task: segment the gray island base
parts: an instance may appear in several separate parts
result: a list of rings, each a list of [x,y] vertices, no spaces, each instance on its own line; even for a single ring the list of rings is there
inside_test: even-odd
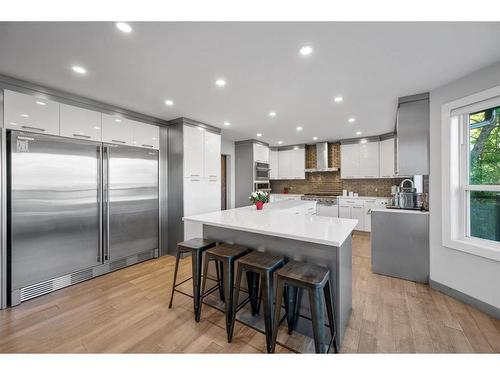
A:
[[[340,247],[297,240],[269,235],[238,230],[203,224],[203,237],[215,241],[244,245],[255,251],[267,252],[285,257],[286,260],[293,260],[309,262],[329,268],[330,272],[337,332],[337,341],[341,346],[352,308],[352,235],[348,236]],[[299,307],[297,315],[295,331],[309,337],[313,336],[310,318],[309,300],[306,291],[299,291]],[[248,305],[239,311],[236,317],[238,321],[259,331],[264,333],[264,323],[260,313],[253,318]],[[219,309],[224,309],[224,303],[220,301],[216,293],[205,298],[204,302]],[[299,349],[287,344],[283,344],[283,340],[278,337],[279,344],[299,352]],[[325,343],[330,340],[329,330],[325,328]],[[243,296],[240,301],[247,297]],[[325,317],[325,322],[329,321]]]

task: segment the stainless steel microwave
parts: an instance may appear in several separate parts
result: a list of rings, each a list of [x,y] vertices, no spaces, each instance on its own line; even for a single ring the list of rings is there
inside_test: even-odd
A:
[[[265,163],[257,162],[255,164],[255,180],[258,181],[268,181],[270,178],[270,168],[269,164]]]

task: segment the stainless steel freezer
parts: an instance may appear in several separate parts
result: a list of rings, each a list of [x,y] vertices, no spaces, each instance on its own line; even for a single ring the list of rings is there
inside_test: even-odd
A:
[[[9,177],[8,196],[9,228],[10,233],[8,245],[10,264],[10,304],[15,305],[23,301],[153,257],[158,256],[159,221],[158,176],[158,151],[127,146],[115,145],[23,132],[13,131],[9,133],[8,148],[8,173]]]
[[[9,143],[10,159],[9,167],[10,177],[9,201],[10,221],[10,250],[12,305],[40,294],[54,285],[46,285],[41,282],[78,271],[88,269],[101,263],[100,216],[100,194],[101,144],[38,134],[13,131],[10,135]]]
[[[105,260],[112,262],[112,267],[120,266],[120,262],[115,262],[137,254],[158,249],[158,220],[159,216],[158,193],[158,151],[128,146],[104,145],[104,182],[105,244]]]

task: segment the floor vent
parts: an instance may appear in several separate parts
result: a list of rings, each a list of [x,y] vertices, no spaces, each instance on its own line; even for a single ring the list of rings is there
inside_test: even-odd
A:
[[[25,301],[38,296],[49,293],[56,290],[93,278],[93,269],[84,269],[86,270],[78,271],[73,273],[39,283],[20,289],[20,302]]]
[[[122,268],[123,268],[127,266],[127,259],[125,258],[123,259],[122,259],[111,262],[109,267],[111,272],[112,271]]]

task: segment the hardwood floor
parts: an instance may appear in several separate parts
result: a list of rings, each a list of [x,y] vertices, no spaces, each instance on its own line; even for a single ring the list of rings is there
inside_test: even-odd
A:
[[[164,257],[124,269],[26,302],[17,307],[0,311],[0,353],[37,353],[44,352],[69,353],[262,353],[265,349],[264,335],[236,322],[233,344],[227,344],[223,313],[204,305],[201,322],[195,324],[192,313],[192,299],[176,293],[173,309],[168,309],[169,291],[173,275],[174,257]],[[439,353],[500,352],[500,322],[471,307],[420,284],[374,274],[370,270],[370,248],[369,235],[355,234],[353,244],[353,311],[341,350],[344,353]],[[312,351],[311,341],[297,334],[290,336],[280,331],[279,339],[288,346],[304,352]],[[180,272],[182,278],[190,276],[190,258],[182,261]],[[276,350],[283,353],[290,352],[282,346]]]

